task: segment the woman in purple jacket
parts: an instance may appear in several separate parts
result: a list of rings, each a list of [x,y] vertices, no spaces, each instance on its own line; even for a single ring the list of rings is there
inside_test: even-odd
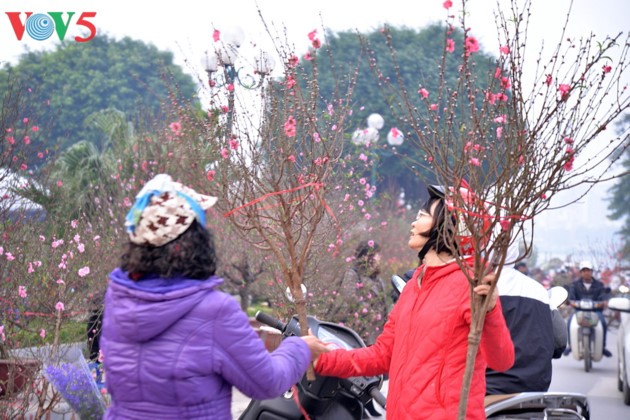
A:
[[[327,349],[323,343],[312,336],[285,339],[276,351],[269,353],[250,325],[248,318],[231,296],[216,290],[223,280],[215,276],[216,258],[211,232],[205,228],[205,211],[216,203],[216,198],[202,195],[172,180],[170,176],[161,174],[147,183],[137,196],[126,222],[130,240],[119,267],[112,272],[106,296],[101,347],[104,355],[107,386],[112,400],[105,419],[231,419],[232,385],[251,398],[262,399],[277,397],[299,380],[311,360]]]

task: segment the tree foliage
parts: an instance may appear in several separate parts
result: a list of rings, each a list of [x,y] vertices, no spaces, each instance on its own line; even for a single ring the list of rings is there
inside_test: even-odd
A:
[[[169,95],[175,93],[182,98],[192,99],[197,87],[190,76],[185,74],[179,66],[174,65],[172,53],[159,51],[156,47],[127,37],[118,40],[102,35],[87,43],[61,43],[52,51],[26,52],[15,66],[7,65],[0,72],[0,97],[9,89],[9,75],[15,75],[25,87],[31,89],[32,95],[30,101],[34,105],[33,114],[38,116],[40,120],[50,120],[45,148],[52,150],[57,146],[64,148],[85,139],[100,148],[108,136],[100,130],[93,130],[85,121],[86,117],[106,108],[116,108],[134,120],[141,120],[144,115],[158,115],[163,102],[169,99]]]
[[[459,28],[449,28],[440,24],[434,24],[418,30],[404,27],[396,28],[378,29],[366,34],[358,34],[354,32],[328,32],[326,38],[327,49],[318,53],[322,60],[331,65],[320,65],[318,80],[321,91],[324,97],[342,82],[356,79],[354,91],[354,111],[351,117],[351,130],[366,128],[366,118],[374,112],[383,116],[385,123],[379,141],[366,148],[362,145],[356,147],[349,141],[345,142],[347,149],[359,153],[369,152],[375,163],[375,168],[371,176],[379,194],[385,192],[392,198],[397,198],[398,193],[403,191],[407,202],[416,202],[423,197],[424,190],[418,176],[430,181],[434,179],[431,172],[416,164],[426,158],[412,141],[405,141],[401,146],[392,147],[384,140],[390,127],[396,127],[405,133],[409,132],[409,124],[392,110],[391,96],[384,94],[381,85],[374,76],[373,66],[378,66],[379,77],[395,82],[399,88],[415,93],[422,87],[428,92],[435,92],[441,84],[454,89],[458,82],[458,66],[462,63],[456,58],[462,53],[463,33]],[[480,53],[470,58],[474,73],[484,76],[478,78],[480,84],[485,83],[485,77],[494,70],[496,59],[488,54]],[[455,51],[444,61],[445,71],[438,71],[442,63],[444,47],[444,35],[447,30],[452,32],[450,36],[455,42]],[[419,93],[412,101],[415,106],[420,106],[422,97]],[[391,39],[391,45],[387,45],[384,38],[385,31]]]

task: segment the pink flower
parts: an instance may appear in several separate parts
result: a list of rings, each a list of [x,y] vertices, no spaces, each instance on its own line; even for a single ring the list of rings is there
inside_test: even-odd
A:
[[[307,61],[309,61],[313,60],[314,57],[312,56],[310,52],[308,52],[304,55],[304,59]]]
[[[321,46],[321,41],[317,38],[312,41],[312,45],[314,49],[319,49]]]
[[[608,73],[611,72],[612,68],[610,65],[604,65],[603,67],[603,71],[604,73]]]
[[[544,83],[548,86],[550,86],[552,84],[553,80],[552,76],[549,74],[547,74]]]
[[[470,36],[465,38],[465,51],[467,56],[471,54],[471,53],[478,52],[479,50],[479,46],[478,42],[475,37]]]
[[[455,43],[454,40],[449,38],[449,39],[446,40],[446,46],[445,51],[449,53],[455,52],[454,51],[455,47]]]
[[[38,126],[34,126],[30,129],[34,132],[36,132],[40,129],[39,128]]]
[[[296,159],[294,155],[289,155],[291,156],[288,156],[287,160],[293,163],[297,160]]]
[[[292,68],[296,66],[299,62],[299,60],[298,56],[294,55],[292,55],[288,60],[288,67]]]
[[[284,125],[284,129],[286,137],[295,137],[296,133],[296,121],[294,117],[290,115]]]
[[[361,153],[358,158],[358,159],[362,161],[367,162],[368,158],[365,154]]]
[[[365,185],[367,182],[365,178],[360,178],[359,182],[361,185]]]
[[[57,181],[56,184],[58,187],[62,187],[63,186],[63,182],[61,181]]]
[[[503,127],[497,127],[496,130],[496,135],[499,140],[502,137]]]
[[[321,140],[320,135],[316,132],[314,133],[313,134],[313,138],[316,143],[320,142]]]
[[[212,182],[214,179],[215,175],[215,171],[213,170],[208,170],[206,174],[206,177],[208,181]]]
[[[6,252],[5,255],[8,261],[10,261],[15,260],[15,256],[13,256],[13,254],[9,252]]]
[[[44,329],[40,329],[40,330],[39,334],[41,338],[45,338],[46,336],[46,330]]]
[[[558,91],[560,92],[561,96],[561,100],[563,100],[563,101],[567,99],[570,91],[571,89],[570,85],[566,84],[560,84],[558,87]]]
[[[496,123],[503,123],[507,121],[507,118],[505,114],[504,114],[495,118],[494,121]]]
[[[364,216],[365,221],[366,220],[370,220],[372,216],[368,213],[367,212]]]
[[[5,139],[9,142],[9,144],[13,145],[15,142],[15,140],[13,136],[10,136]]]
[[[420,94],[424,99],[428,98],[429,94],[429,92],[424,88],[422,88],[418,90],[418,94]]]
[[[430,104],[430,110],[434,111],[438,109],[438,105],[434,103],[432,104]]]
[[[60,279],[57,279],[56,282],[58,284],[65,284],[64,280]]]
[[[481,164],[478,158],[475,158],[473,157],[469,159],[469,163],[472,165],[476,166],[480,166]]]
[[[308,33],[308,39],[311,41],[313,41],[315,38],[316,40],[317,30],[315,29]]]
[[[23,121],[24,124],[27,124],[29,120],[28,118],[24,118]]]
[[[229,150],[226,148],[222,148],[221,152],[220,153],[223,159],[227,159],[229,155]]]
[[[235,139],[231,139],[230,141],[229,139],[229,145],[232,150],[237,150],[239,146],[239,142]]]
[[[216,29],[214,29],[213,34],[213,38],[214,42],[218,42],[220,39],[220,31]]]
[[[78,274],[80,277],[84,277],[88,275],[90,273],[90,269],[87,265],[86,267],[81,268],[78,270]]]
[[[172,122],[169,126],[169,127],[174,134],[177,135],[180,133],[181,129],[181,124],[178,122]]]
[[[18,288],[18,293],[21,298],[26,298],[27,296],[27,294],[25,286],[20,285]]]
[[[566,137],[563,139],[564,143],[571,145],[575,142],[574,141],[571,137]]]
[[[498,67],[495,69],[494,78],[500,78],[502,73],[502,69],[499,67]]]
[[[369,240],[368,242],[368,246],[370,247],[374,247],[374,242],[373,240]]]
[[[223,105],[220,107],[222,112],[224,113],[228,113],[229,111],[229,107],[225,105]]]
[[[500,221],[500,225],[502,230],[505,231],[509,231],[511,226],[511,223],[509,219],[505,218]]]
[[[494,105],[496,102],[496,95],[491,92],[487,92],[486,95],[486,100],[492,105]]]
[[[78,225],[78,220],[74,219],[71,222],[71,227],[75,230]]]
[[[45,155],[41,152],[38,152],[37,154],[38,158],[42,159],[44,156]]]
[[[60,301],[56,303],[55,308],[58,311],[63,311],[65,310],[65,306],[64,306],[63,302]]]
[[[64,240],[63,239],[59,239],[52,242],[51,246],[53,247],[51,248],[56,248],[64,244]]]
[[[77,248],[79,252],[79,253],[83,253],[85,249],[85,248],[84,244],[80,243],[79,243],[77,247]]]
[[[505,45],[500,47],[500,53],[506,55],[510,53],[510,49],[508,45]]]
[[[20,169],[24,171],[25,170],[29,167],[24,163],[20,165]]]
[[[29,143],[30,145],[30,137],[28,136],[26,136],[23,138],[23,142],[28,145]]]
[[[501,80],[501,85],[503,89],[510,89],[511,85],[510,79],[507,77],[502,77]]]
[[[453,4],[451,0],[445,0],[443,3],[443,7],[448,10],[449,9],[451,8]]]

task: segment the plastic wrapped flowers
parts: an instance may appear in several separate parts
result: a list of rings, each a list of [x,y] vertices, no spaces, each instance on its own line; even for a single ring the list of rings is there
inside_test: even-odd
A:
[[[98,419],[102,419],[105,412],[105,405],[103,399],[100,394],[98,387],[88,369],[85,369],[72,363],[61,363],[57,365],[47,365],[44,372],[50,382],[66,401],[76,414],[78,414],[82,420]]]

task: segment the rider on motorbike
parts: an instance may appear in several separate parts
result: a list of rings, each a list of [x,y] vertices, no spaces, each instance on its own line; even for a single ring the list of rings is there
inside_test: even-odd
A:
[[[580,272],[580,278],[569,285],[567,288],[569,295],[568,299],[571,305],[575,307],[577,301],[584,299],[589,299],[596,303],[596,311],[601,323],[603,331],[603,355],[610,358],[612,354],[606,347],[607,326],[603,312],[605,304],[609,297],[609,291],[601,281],[594,279],[593,274],[593,264],[589,261],[582,261],[579,266]],[[575,314],[571,314],[566,325],[570,326],[572,318]],[[563,355],[568,355],[572,350],[568,346]]]
[[[515,364],[508,370],[500,373],[489,368],[486,372],[486,395],[509,394],[523,392],[546,392],[551,382],[552,372],[552,359],[561,357],[567,343],[567,332],[565,323],[558,310],[550,308],[548,291],[537,281],[527,276],[513,266],[505,265],[497,282],[503,314],[515,347]],[[519,258],[518,244],[514,243],[508,250],[505,261],[512,262]]]

